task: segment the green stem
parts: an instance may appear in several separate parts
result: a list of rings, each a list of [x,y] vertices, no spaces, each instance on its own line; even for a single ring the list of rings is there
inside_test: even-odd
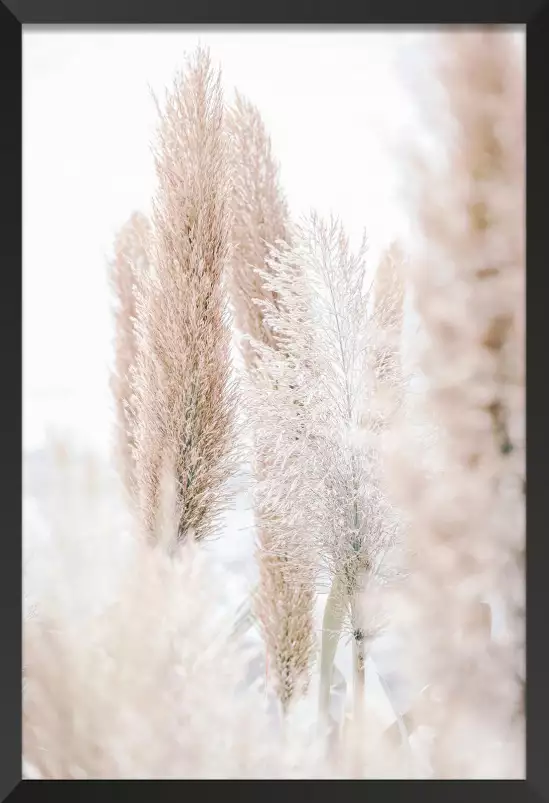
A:
[[[354,714],[356,719],[360,718],[364,706],[365,686],[365,637],[361,607],[360,592],[359,591],[351,603],[351,623],[353,630],[353,682]]]
[[[321,651],[320,678],[319,715],[321,723],[325,724],[328,718],[330,699],[330,691],[332,679],[334,661],[341,632],[345,613],[345,606],[343,592],[343,585],[336,576],[332,583],[325,607],[323,621]]]

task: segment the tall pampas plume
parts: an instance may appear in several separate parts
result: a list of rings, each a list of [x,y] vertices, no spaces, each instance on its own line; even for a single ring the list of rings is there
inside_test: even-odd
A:
[[[247,367],[253,365],[257,358],[249,338],[274,346],[276,342],[276,336],[266,322],[257,300],[274,299],[256,269],[264,268],[269,246],[288,239],[289,215],[286,202],[279,182],[278,167],[272,153],[271,143],[258,109],[240,94],[236,93],[235,101],[227,115],[227,125],[231,141],[232,173],[234,184],[232,199],[233,219],[232,235],[234,248],[229,277],[236,326],[244,336],[241,348]]]
[[[446,33],[438,36],[423,91],[414,94],[427,137],[415,139],[402,164],[408,169],[403,196],[416,227],[407,274],[420,320],[424,344],[419,361],[424,383],[424,412],[437,428],[437,438],[424,473],[415,450],[408,465],[403,461],[406,429],[399,433],[395,483],[410,517],[410,544],[414,555],[406,607],[413,620],[406,623],[423,681],[429,684],[432,704],[425,707],[425,718],[434,729],[433,772],[438,777],[521,777],[524,772],[523,684],[524,680],[524,558],[525,536],[524,463],[524,313],[525,291],[524,236],[524,74],[511,33],[500,29]],[[489,604],[502,610],[505,622],[502,636],[492,632]],[[422,149],[431,137],[432,148]]]
[[[238,93],[235,102],[228,115],[227,124],[230,135],[233,177],[233,253],[229,281],[236,325],[243,336],[240,344],[249,381],[254,385],[263,371],[260,354],[254,346],[254,341],[279,352],[282,347],[280,339],[265,318],[261,303],[267,301],[276,304],[276,297],[267,287],[258,270],[268,270],[267,257],[270,245],[288,240],[288,210],[278,181],[278,169],[271,152],[271,143],[258,110]],[[315,591],[311,579],[295,572],[280,547],[281,533],[280,517],[263,496],[262,487],[270,471],[270,446],[254,437],[253,465],[256,488],[254,503],[257,538],[257,557],[259,568],[259,582],[254,605],[265,643],[270,672],[283,712],[287,712],[291,703],[307,686],[315,644],[313,621]],[[279,551],[273,552],[273,543],[278,543]]]
[[[379,481],[376,433],[369,429],[366,438],[361,437],[373,383],[373,350],[368,323],[371,296],[367,273],[366,242],[353,254],[341,225],[335,220],[324,222],[314,215],[292,231],[292,244],[273,251],[262,277],[279,302],[262,302],[264,318],[284,343],[284,352],[256,344],[264,365],[255,390],[253,409],[257,440],[270,457],[269,470],[260,486],[264,502],[279,518],[271,549],[277,550],[276,534],[281,551],[308,580],[310,573],[328,581],[331,587],[323,625],[320,703],[322,717],[327,716],[333,660],[342,628],[347,625],[354,648],[357,712],[363,704],[365,656],[377,625],[363,607],[363,597],[381,576],[384,559],[396,536],[392,514]]]
[[[127,490],[132,497],[135,492],[135,442],[136,426],[134,408],[132,404],[134,373],[136,364],[137,340],[135,324],[136,306],[136,292],[138,284],[146,278],[149,268],[147,249],[147,242],[149,234],[149,221],[142,213],[134,212],[115,237],[114,258],[111,263],[111,281],[116,301],[115,312],[115,363],[111,381],[111,386],[116,408],[116,459]]]
[[[233,470],[235,391],[231,375],[230,336],[222,277],[230,256],[230,189],[220,73],[213,70],[208,53],[200,48],[188,61],[183,72],[178,75],[161,111],[155,156],[158,189],[153,200],[151,253],[156,273],[137,294],[137,332],[139,345],[136,374],[136,471],[140,508],[146,530],[153,534],[161,500],[161,479],[169,469],[175,480],[177,540],[182,541],[191,536],[199,540],[215,532],[217,520],[224,507],[226,483]]]

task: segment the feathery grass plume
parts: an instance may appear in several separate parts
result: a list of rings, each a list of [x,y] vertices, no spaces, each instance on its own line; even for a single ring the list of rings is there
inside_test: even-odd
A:
[[[405,430],[400,433],[394,479],[411,519],[410,539],[414,552],[410,582],[412,597],[404,601],[414,620],[407,625],[425,682],[431,683],[433,704],[425,709],[437,736],[432,758],[434,774],[441,777],[519,777],[523,774],[524,584],[525,511],[524,500],[524,328],[525,273],[524,256],[524,72],[509,32],[495,29],[446,33],[436,38],[435,69],[429,64],[427,83],[415,96],[432,148],[423,150],[427,137],[408,149],[404,165],[410,168],[402,194],[417,228],[407,272],[425,339],[420,365],[425,383],[425,416],[437,423],[438,439],[431,459],[432,475],[418,471],[417,453],[404,463]],[[500,638],[491,633],[490,618],[480,614],[485,601],[504,606],[506,632]]]
[[[261,448],[270,452],[269,471],[260,488],[264,501],[279,517],[278,538],[281,551],[300,571],[314,572],[318,564],[332,582],[324,622],[321,695],[321,712],[327,713],[332,663],[344,618],[348,621],[356,653],[357,700],[362,699],[365,655],[372,623],[363,614],[360,598],[370,579],[380,577],[382,561],[395,536],[395,524],[378,479],[376,432],[368,432],[366,443],[359,430],[365,419],[365,388],[374,388],[372,364],[375,351],[368,328],[369,285],[367,280],[365,240],[357,254],[352,254],[341,226],[335,221],[323,222],[314,215],[292,233],[292,246],[282,246],[268,258],[268,269],[260,272],[269,289],[276,293],[280,303],[260,302],[267,323],[285,343],[285,352],[255,343],[262,361],[254,402],[255,433]],[[366,408],[371,398],[366,392]]]
[[[236,327],[245,335],[272,346],[276,346],[276,337],[265,321],[257,299],[274,299],[255,269],[264,267],[269,247],[279,241],[287,242],[289,214],[279,181],[278,168],[272,154],[271,143],[258,109],[237,92],[234,104],[227,113],[227,127],[230,135],[231,147],[232,173],[234,185],[232,198],[233,218],[232,236],[233,242],[233,252],[229,279]],[[245,336],[240,345],[247,368],[255,364],[256,357],[250,340]]]
[[[155,158],[158,184],[153,204],[151,250],[156,273],[137,295],[139,350],[136,375],[136,454],[139,501],[146,529],[152,533],[159,506],[160,482],[165,465],[173,465],[176,479],[178,538],[181,542],[191,534],[198,540],[213,533],[224,505],[226,482],[234,468],[234,437],[235,389],[231,378],[230,337],[222,276],[230,256],[230,190],[220,74],[212,69],[208,53],[200,48],[189,60],[183,72],[178,75],[161,114]]]
[[[259,301],[276,302],[273,293],[268,290],[257,269],[269,269],[266,260],[270,244],[287,240],[288,212],[278,179],[278,169],[271,152],[271,145],[258,109],[237,93],[235,103],[227,116],[227,126],[231,136],[231,153],[234,183],[233,196],[233,255],[229,281],[236,323],[244,337],[239,342],[251,383],[261,369],[261,360],[253,345],[254,340],[276,350],[283,346],[265,319]],[[253,455],[254,475],[257,481],[254,505],[258,547],[259,584],[255,599],[255,605],[266,647],[271,674],[283,712],[287,712],[290,703],[307,685],[315,644],[313,625],[315,590],[312,581],[296,574],[284,554],[273,554],[272,542],[279,539],[279,516],[262,497],[261,486],[269,471],[269,449],[263,448],[256,440]]]
[[[23,753],[26,761],[44,779],[261,777],[263,773],[278,774],[286,758],[277,758],[260,690],[241,688],[247,659],[239,645],[224,638],[227,627],[216,604],[212,609],[212,589],[221,587],[217,574],[210,576],[204,561],[188,541],[177,557],[171,558],[159,546],[147,551],[141,543],[127,565],[132,571],[121,578],[118,599],[108,609],[89,618],[85,628],[77,628],[62,615],[66,608],[53,607],[44,599],[39,615],[24,625]]]
[[[147,239],[149,235],[149,221],[143,214],[135,211],[117,234],[114,247],[115,255],[111,265],[111,279],[117,303],[115,310],[115,365],[111,380],[111,386],[116,406],[117,435],[116,458],[128,492],[133,496],[135,492],[135,431],[134,408],[132,404],[134,371],[136,362],[137,341],[135,329],[135,289],[141,278],[146,276],[149,269],[147,249]]]

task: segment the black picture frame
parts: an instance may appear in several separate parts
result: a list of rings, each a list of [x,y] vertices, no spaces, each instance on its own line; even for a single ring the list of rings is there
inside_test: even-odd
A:
[[[546,385],[547,292],[543,291],[549,271],[547,205],[549,190],[548,149],[549,141],[549,2],[545,0],[465,0],[441,3],[436,0],[376,0],[357,4],[344,0],[331,4],[299,0],[271,3],[242,1],[232,6],[221,0],[205,0],[191,5],[173,0],[1,0],[0,5],[0,67],[1,107],[0,138],[2,221],[3,310],[0,319],[3,332],[2,439],[4,466],[1,484],[2,510],[0,617],[2,640],[0,696],[0,800],[20,801],[33,799],[104,800],[137,795],[145,800],[205,794],[200,784],[229,784],[228,788],[211,789],[214,795],[266,796],[323,795],[324,783],[312,781],[279,781],[279,790],[270,781],[64,782],[21,780],[21,461],[22,293],[22,25],[58,26],[62,24],[93,25],[294,25],[404,25],[525,23],[527,36],[527,342],[527,473],[527,776],[525,781],[395,781],[375,782],[331,781],[344,784],[339,794],[361,797],[373,790],[376,800],[413,796],[419,800],[486,801],[487,796],[501,803],[522,800],[549,801],[548,668],[545,619],[549,613],[548,536],[542,529],[547,520],[544,463],[549,450],[546,436],[549,401]]]

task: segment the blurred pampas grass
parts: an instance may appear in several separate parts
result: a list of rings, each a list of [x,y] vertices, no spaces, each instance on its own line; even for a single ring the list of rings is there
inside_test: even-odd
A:
[[[412,558],[407,597],[409,644],[431,696],[426,715],[436,734],[432,768],[438,777],[522,777],[524,770],[523,690],[525,501],[524,496],[524,319],[525,286],[524,245],[524,74],[511,33],[501,30],[444,33],[427,44],[429,71],[415,78],[423,82],[415,95],[429,141],[416,141],[403,154],[403,196],[411,219],[417,221],[406,274],[423,331],[419,362],[425,390],[422,400],[424,420],[433,424],[432,450],[424,470],[418,470],[417,447],[410,444],[411,429],[395,431],[395,457],[392,474],[399,497],[411,519],[409,542]],[[501,640],[492,637],[490,616],[483,616],[487,602],[504,605],[507,631]]]
[[[136,365],[137,360],[136,303],[137,287],[150,281],[149,272],[148,239],[150,235],[150,227],[148,219],[141,212],[134,212],[117,234],[114,247],[114,257],[111,264],[111,279],[116,303],[115,310],[115,362],[111,380],[111,387],[116,407],[117,436],[116,441],[116,460],[130,497],[134,498],[136,493],[135,461],[136,433],[135,407],[133,402]]]
[[[129,528],[125,552],[120,556],[120,541],[124,528],[133,526],[125,511],[122,488],[110,474],[110,493],[99,496],[94,491],[101,482],[102,468],[59,449],[52,468],[53,501],[62,490],[70,490],[71,507],[56,506],[45,518],[50,523],[49,554],[55,558],[37,596],[34,615],[24,621],[23,682],[24,758],[42,778],[136,778],[245,776],[267,766],[262,745],[269,745],[268,722],[262,693],[241,686],[250,657],[229,638],[234,613],[217,566],[191,541],[173,558],[162,547],[162,534],[152,549]],[[83,560],[86,548],[101,555],[101,560]],[[108,583],[108,593],[96,594]],[[255,770],[248,763],[251,749]],[[114,567],[106,577],[104,566]]]

